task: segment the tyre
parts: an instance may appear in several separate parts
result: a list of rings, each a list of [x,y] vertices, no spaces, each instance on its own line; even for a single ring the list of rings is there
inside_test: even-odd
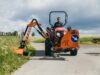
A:
[[[28,56],[29,55],[29,51],[24,51],[23,54],[24,56]]]
[[[51,51],[52,53],[51,48],[52,46],[50,42],[50,39],[46,39],[45,42],[45,55],[47,56],[51,56]]]
[[[76,56],[78,52],[78,51],[75,47],[75,49],[70,51],[70,53],[72,56]]]

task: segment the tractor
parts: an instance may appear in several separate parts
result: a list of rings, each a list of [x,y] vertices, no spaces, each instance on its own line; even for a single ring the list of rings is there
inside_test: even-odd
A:
[[[16,51],[18,54],[27,54],[27,52],[23,49],[26,47],[27,43],[27,41],[29,37],[31,30],[32,27],[34,27],[40,35],[44,38],[45,38],[45,55],[48,56],[59,56],[59,53],[64,52],[70,52],[70,55],[75,56],[77,55],[79,47],[79,31],[75,29],[72,29],[69,25],[67,28],[63,27],[67,24],[68,17],[67,13],[64,11],[51,11],[49,14],[49,23],[51,26],[46,28],[46,32],[44,32],[44,31],[41,26],[43,26],[36,20],[38,19],[34,19],[28,24],[24,33],[24,36],[20,43],[19,49]],[[58,13],[56,14],[60,13],[64,15],[63,17],[64,19],[63,21],[65,22],[61,23],[55,23],[59,25],[55,27],[55,25],[56,24],[52,23],[52,19],[54,21],[52,18],[52,14],[55,14]],[[58,16],[60,16],[59,14]]]

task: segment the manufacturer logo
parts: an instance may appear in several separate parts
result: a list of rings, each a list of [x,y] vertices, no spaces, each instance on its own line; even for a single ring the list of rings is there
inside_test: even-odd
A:
[[[78,35],[74,34],[73,36],[72,34],[71,40],[74,42],[78,42],[79,38]]]

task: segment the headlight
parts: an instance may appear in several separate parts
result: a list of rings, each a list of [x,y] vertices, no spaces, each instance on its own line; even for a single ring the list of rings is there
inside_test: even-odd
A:
[[[60,37],[60,33],[57,33],[57,36]]]
[[[64,34],[65,36],[66,32],[64,32]]]

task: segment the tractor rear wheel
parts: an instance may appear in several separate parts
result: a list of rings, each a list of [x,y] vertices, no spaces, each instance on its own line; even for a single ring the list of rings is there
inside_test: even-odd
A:
[[[75,47],[75,49],[70,51],[70,53],[72,56],[76,56],[78,52],[78,51]]]
[[[50,39],[46,39],[45,42],[45,55],[47,56],[51,56],[51,51],[52,53],[51,48],[52,46],[50,42]]]

